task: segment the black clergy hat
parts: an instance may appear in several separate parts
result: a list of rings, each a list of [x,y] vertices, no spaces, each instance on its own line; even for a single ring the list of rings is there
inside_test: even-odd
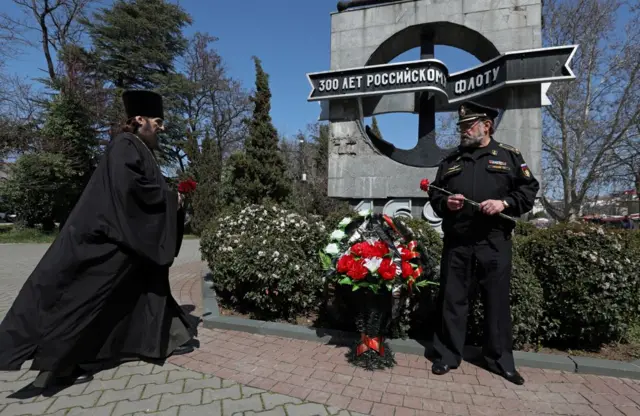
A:
[[[164,120],[162,96],[152,91],[144,90],[128,90],[123,93],[122,97],[126,113],[128,119],[138,116],[153,118],[160,118]]]
[[[499,110],[489,107],[481,105],[472,101],[468,101],[461,104],[458,110],[459,118],[458,124],[473,120],[485,118],[489,119],[493,121],[499,114]]]

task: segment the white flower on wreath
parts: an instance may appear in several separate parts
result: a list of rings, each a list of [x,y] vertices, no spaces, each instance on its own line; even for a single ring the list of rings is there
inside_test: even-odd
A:
[[[330,238],[333,240],[341,241],[346,235],[342,230],[335,230],[331,233]]]
[[[349,217],[345,217],[340,221],[338,225],[342,227],[344,227],[348,225],[352,222],[352,219]]]
[[[335,255],[339,253],[339,248],[337,244],[333,243],[330,243],[332,244],[328,244],[325,248],[325,251],[326,253],[331,255]]]
[[[370,215],[371,214],[371,210],[369,209],[365,209],[367,210],[362,210],[358,212],[358,215],[362,217],[365,217]]]
[[[373,273],[377,271],[381,264],[382,260],[382,258],[378,257],[373,257],[365,260],[364,264],[364,268],[365,267]]]

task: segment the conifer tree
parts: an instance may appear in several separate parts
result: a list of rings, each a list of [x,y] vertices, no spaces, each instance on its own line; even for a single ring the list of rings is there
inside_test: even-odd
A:
[[[286,176],[286,167],[278,146],[279,142],[278,134],[274,126],[270,115],[271,105],[271,94],[269,86],[268,75],[264,72],[260,59],[254,56],[256,72],[256,90],[252,100],[254,106],[252,119],[248,121],[249,125],[249,132],[245,144],[245,152],[233,155],[232,160],[231,184],[234,191],[233,200],[254,203],[261,203],[265,200],[281,203],[286,200],[291,191],[291,185]]]

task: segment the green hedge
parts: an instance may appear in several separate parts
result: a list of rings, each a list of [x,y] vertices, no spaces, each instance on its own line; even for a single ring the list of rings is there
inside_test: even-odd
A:
[[[636,320],[640,310],[640,264],[637,253],[631,249],[630,236],[615,230],[606,230],[601,226],[582,224],[562,224],[533,234],[525,240],[522,250],[541,283],[544,293],[544,314],[541,324],[542,335],[548,344],[574,348],[597,348],[604,344],[626,339],[630,324]]]
[[[327,234],[323,223],[319,218],[301,215],[277,206],[252,205],[234,213],[220,217],[209,223],[201,237],[201,251],[212,272],[213,286],[223,302],[254,317],[265,319],[290,319],[317,310],[323,285],[323,272],[317,253],[326,243]]]
[[[600,226],[585,224],[558,225],[540,230],[521,222],[515,230],[511,288],[511,303],[514,343],[516,349],[540,345],[570,348],[596,348],[608,342],[629,340],[631,330],[640,323],[640,231],[606,230]],[[342,329],[352,329],[350,295],[339,288],[324,293],[322,269],[317,256],[318,250],[327,243],[328,233],[350,210],[336,212],[323,220],[299,214],[277,207],[267,207],[254,205],[236,213],[213,219],[201,237],[201,250],[213,273],[214,286],[223,301],[263,319],[289,319],[316,311],[326,318],[322,325],[331,324]],[[396,332],[398,336],[406,334],[407,327],[412,338],[424,339],[437,325],[436,297],[439,287],[426,287],[412,299]],[[439,281],[442,240],[425,220],[403,220],[429,255],[431,262],[426,268],[433,280]],[[481,343],[483,331],[483,306],[476,291],[471,291],[467,339],[469,343]]]

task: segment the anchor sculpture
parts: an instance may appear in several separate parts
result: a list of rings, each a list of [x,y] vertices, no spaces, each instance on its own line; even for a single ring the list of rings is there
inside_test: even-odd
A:
[[[449,151],[439,147],[435,140],[435,109],[433,99],[430,99],[428,92],[423,92],[419,97],[420,106],[419,137],[417,145],[412,149],[398,149],[392,144],[380,138],[371,130],[370,126],[365,126],[366,133],[373,146],[381,153],[395,161],[409,166],[420,167],[425,167],[436,166],[440,161]],[[360,7],[377,5],[382,5],[407,0],[352,0],[348,1],[338,1],[337,6],[338,12],[343,12],[349,9]],[[423,45],[421,56],[422,59],[433,58],[433,43],[428,41],[428,45]]]

